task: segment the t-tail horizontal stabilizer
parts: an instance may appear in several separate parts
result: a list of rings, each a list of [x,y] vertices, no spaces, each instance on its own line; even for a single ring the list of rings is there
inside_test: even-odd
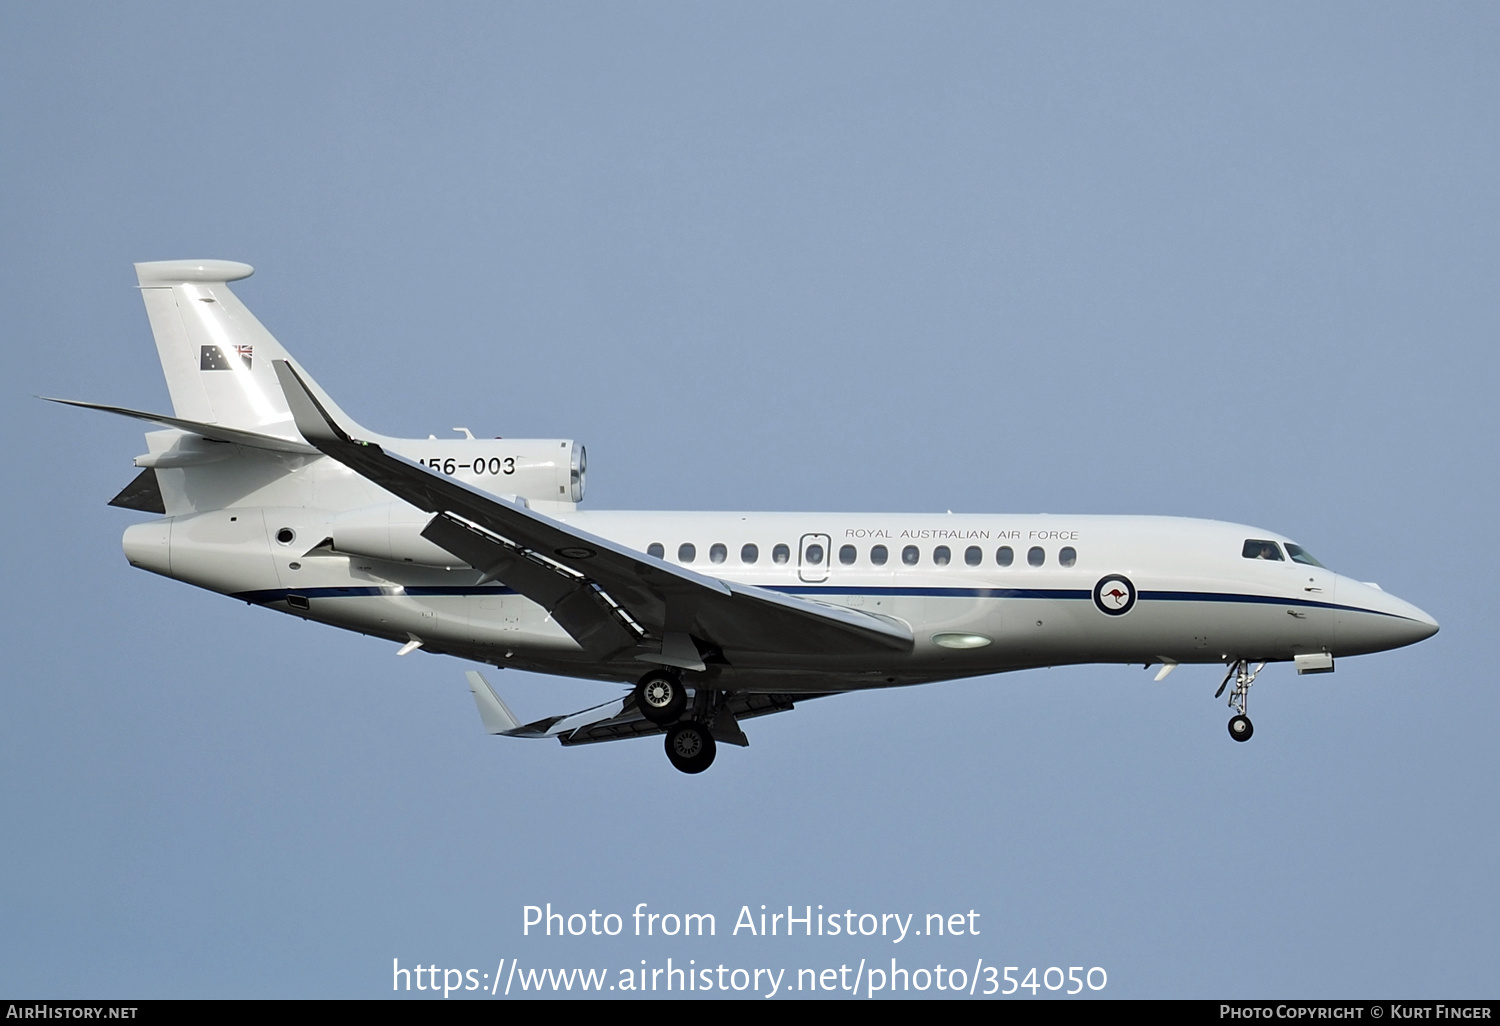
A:
[[[46,401],[88,409],[98,410],[196,434],[211,441],[243,445],[249,447],[305,455],[319,455],[319,450],[299,441],[259,432],[97,403],[47,397],[37,397]]]

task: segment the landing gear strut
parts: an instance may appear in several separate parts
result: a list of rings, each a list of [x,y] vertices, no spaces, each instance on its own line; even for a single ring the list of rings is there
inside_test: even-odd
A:
[[[1240,659],[1232,663],[1214,698],[1220,697],[1232,678],[1235,683],[1228,702],[1230,706],[1237,709],[1237,714],[1231,718],[1228,724],[1228,730],[1231,737],[1238,742],[1248,741],[1253,734],[1253,724],[1247,715],[1248,691],[1259,673],[1267,663],[1261,662],[1251,670],[1248,660]]]

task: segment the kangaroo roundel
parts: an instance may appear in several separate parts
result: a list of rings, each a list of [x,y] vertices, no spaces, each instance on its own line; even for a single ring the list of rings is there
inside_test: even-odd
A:
[[[1121,575],[1110,575],[1103,578],[1093,587],[1093,601],[1101,612],[1113,616],[1123,615],[1133,608],[1137,596],[1136,589],[1129,579]]]

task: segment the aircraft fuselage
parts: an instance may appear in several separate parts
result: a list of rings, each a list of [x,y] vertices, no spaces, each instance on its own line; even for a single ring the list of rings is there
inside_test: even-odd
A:
[[[577,511],[551,514],[555,520],[644,553],[656,546],[664,558],[706,575],[894,619],[910,626],[914,641],[910,652],[870,655],[786,655],[769,646],[722,650],[705,670],[718,688],[815,693],[914,683],[1033,667],[1086,663],[1221,663],[1234,659],[1281,662],[1316,653],[1345,657],[1409,644],[1435,633],[1436,623],[1419,609],[1370,585],[1286,557],[1287,539],[1270,531],[1222,522],[1164,517],[1032,515],[647,512]],[[633,682],[646,666],[629,654],[600,666],[535,602],[465,566],[422,565],[408,558],[378,558],[338,550],[339,512],[302,508],[235,507],[136,525],[127,531],[124,548],[133,564],[271,609],[400,642],[417,637],[427,651],[555,674]],[[1278,559],[1246,558],[1243,548],[1249,541],[1274,546]]]

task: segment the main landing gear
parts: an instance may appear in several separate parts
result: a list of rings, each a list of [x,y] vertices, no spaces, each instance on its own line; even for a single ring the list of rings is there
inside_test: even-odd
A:
[[[1237,710],[1237,714],[1230,718],[1228,725],[1229,734],[1236,741],[1241,742],[1248,741],[1253,734],[1254,726],[1247,714],[1248,692],[1256,677],[1266,664],[1262,662],[1250,669],[1248,660],[1241,659],[1232,663],[1229,670],[1214,697],[1220,697],[1232,678],[1235,683],[1230,695],[1229,705]]]
[[[671,724],[679,719],[686,706],[686,691],[678,677],[663,671],[653,671],[643,677],[637,685],[634,692],[636,705],[646,719],[659,725]]]
[[[716,742],[706,726],[690,721],[674,725],[667,733],[665,743],[666,754],[672,765],[681,772],[692,774],[703,772],[713,763],[716,753]]]
[[[700,773],[709,768],[716,756],[716,743],[707,725],[717,708],[717,693],[697,692],[693,718],[679,722],[687,708],[687,692],[679,676],[666,671],[652,671],[641,679],[632,693],[636,706],[648,721],[666,727],[665,749],[668,760],[679,771],[691,774]]]

